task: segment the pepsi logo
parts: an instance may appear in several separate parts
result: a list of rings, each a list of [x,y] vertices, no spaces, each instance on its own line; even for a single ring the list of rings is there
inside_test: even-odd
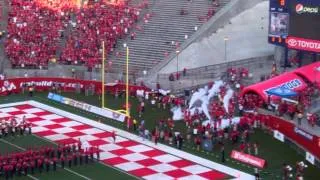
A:
[[[296,11],[299,15],[300,14],[303,12],[304,6],[301,4],[297,4],[296,7]]]
[[[297,46],[297,42],[298,43],[296,39],[289,39],[288,41],[288,45],[292,47],[293,47]]]

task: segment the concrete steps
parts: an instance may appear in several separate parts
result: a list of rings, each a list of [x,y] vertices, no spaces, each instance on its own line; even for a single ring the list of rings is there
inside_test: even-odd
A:
[[[120,52],[125,55],[125,49],[122,45],[125,41],[130,49],[130,68],[141,72],[141,71],[152,68],[156,64],[165,59],[165,54],[176,50],[175,43],[182,44],[185,40],[185,35],[192,36],[195,32],[194,28],[196,25],[199,29],[204,22],[199,20],[199,17],[206,17],[209,9],[217,11],[230,1],[228,0],[222,0],[220,3],[220,7],[213,7],[213,5],[206,0],[195,0],[191,1],[179,0],[164,0],[160,1],[153,1],[153,4],[148,6],[150,7],[149,12],[151,14],[151,18],[148,23],[144,23],[140,26],[143,28],[143,32],[136,31],[137,35],[135,40],[131,40],[128,38],[118,41],[119,46],[115,50],[109,57],[113,62],[114,67],[124,69],[125,62],[123,61],[124,57],[116,57],[114,52]],[[183,8],[188,13],[182,16],[180,12]],[[171,45],[173,41],[175,45]],[[115,71],[119,70],[113,69]]]

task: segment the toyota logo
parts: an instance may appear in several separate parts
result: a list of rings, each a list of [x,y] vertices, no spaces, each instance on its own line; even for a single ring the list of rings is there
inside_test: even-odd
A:
[[[292,47],[297,46],[297,40],[293,39],[289,39],[288,42],[289,47],[290,46],[294,46]]]

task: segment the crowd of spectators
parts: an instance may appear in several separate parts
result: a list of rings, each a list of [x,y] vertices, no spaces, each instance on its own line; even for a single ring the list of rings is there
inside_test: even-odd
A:
[[[113,50],[117,45],[117,39],[130,35],[132,40],[135,38],[136,33],[133,31],[138,29],[135,24],[139,18],[143,9],[148,7],[148,1],[144,0],[134,7],[128,5],[128,1],[116,4],[112,4],[102,1],[97,1],[90,3],[86,3],[80,8],[79,4],[74,0],[64,1],[60,0],[52,1],[38,1],[10,0],[11,9],[8,20],[8,33],[5,48],[6,53],[11,62],[13,67],[25,68],[46,68],[49,61],[56,61],[57,59],[66,64],[84,64],[91,68],[100,63],[102,48],[102,41],[104,41],[106,53],[116,53],[120,55],[120,53]],[[67,38],[65,48],[63,48],[59,58],[57,52],[63,38]],[[71,26],[71,32],[70,36],[66,37],[66,31]],[[144,18],[151,18],[149,16]]]
[[[114,5],[108,5],[101,1],[84,7],[80,12],[76,14],[76,22],[74,22],[74,28],[72,34],[68,39],[66,47],[63,52],[61,58],[62,61],[68,64],[85,64],[91,68],[100,63],[101,59],[102,41],[105,42],[106,55],[110,52],[114,52],[114,49],[117,45],[117,39],[126,37],[134,27],[134,25],[138,20],[140,13],[140,8],[147,7],[147,2],[145,2],[137,8],[130,7],[124,4]]]
[[[71,7],[66,6],[60,9],[60,13],[48,7],[39,5],[37,1],[11,0],[10,3],[11,9],[8,20],[8,31],[7,40],[5,44],[5,50],[8,57],[11,61],[13,67],[43,68],[47,66],[49,60],[56,57],[57,44],[61,34],[60,32],[64,30],[66,24],[70,18],[68,14],[71,11]]]

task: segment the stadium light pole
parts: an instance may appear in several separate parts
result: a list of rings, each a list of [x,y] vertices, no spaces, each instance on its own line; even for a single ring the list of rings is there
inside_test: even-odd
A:
[[[179,60],[178,59],[180,51],[178,50],[176,50],[177,60],[177,61],[176,73],[178,73],[175,75],[178,75],[179,67]]]
[[[224,61],[227,62],[227,42],[229,39],[226,35],[224,38],[224,46],[225,44],[224,51]]]

